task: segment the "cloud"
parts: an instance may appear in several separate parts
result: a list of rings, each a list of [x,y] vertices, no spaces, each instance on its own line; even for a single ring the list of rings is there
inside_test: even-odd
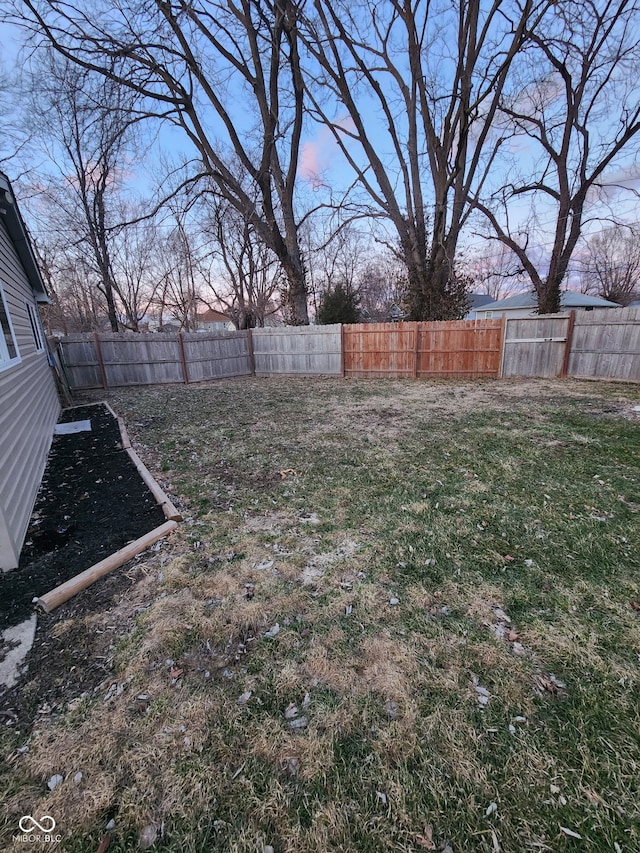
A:
[[[629,191],[636,193],[640,190],[640,163],[634,162],[625,166],[609,169],[601,178],[591,192],[590,197],[592,201],[596,199],[604,203],[610,202]]]
[[[304,180],[308,181],[315,190],[327,185],[326,173],[330,168],[339,148],[332,131],[327,127],[321,127],[314,138],[307,141],[302,145],[298,167],[298,175]],[[337,121],[337,126],[347,131],[354,130],[352,118],[346,117]]]

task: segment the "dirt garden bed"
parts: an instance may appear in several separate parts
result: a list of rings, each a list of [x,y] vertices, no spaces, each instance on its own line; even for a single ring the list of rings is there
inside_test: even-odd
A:
[[[104,405],[98,404],[64,410],[59,424],[88,421],[91,428],[85,431],[55,436],[17,570],[0,574],[0,631],[25,618],[32,612],[32,600],[78,574],[164,522],[164,515],[123,449],[117,421]]]
[[[64,410],[59,424],[82,424],[82,431],[55,435],[18,569],[0,575],[0,631],[7,631],[1,650],[7,665],[2,667],[5,681],[0,687],[3,719],[11,725],[30,727],[38,710],[54,711],[63,702],[80,694],[88,685],[94,686],[96,671],[104,673],[105,644],[90,632],[81,617],[88,612],[97,614],[107,601],[111,608],[120,591],[132,586],[131,572],[108,578],[66,606],[63,618],[72,620],[73,628],[59,635],[53,627],[60,618],[41,615],[38,625],[32,601],[165,522],[164,515],[123,449],[117,420],[103,403]],[[11,665],[11,654],[19,639],[25,641],[25,649],[17,648],[18,660]],[[24,665],[29,676],[14,683]],[[35,630],[34,647],[27,653],[28,642]]]

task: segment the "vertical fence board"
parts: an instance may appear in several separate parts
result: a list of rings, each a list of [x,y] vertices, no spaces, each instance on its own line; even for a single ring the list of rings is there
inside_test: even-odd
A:
[[[385,377],[401,378],[405,377],[498,376],[501,352],[501,320],[473,320],[436,322],[371,324],[345,326],[345,374],[350,376]]]
[[[145,335],[121,333],[100,333],[100,342],[106,375],[110,386],[119,386],[161,384],[180,382],[184,381],[178,341],[176,334],[157,333],[152,335]]]
[[[379,378],[390,377],[396,378],[413,377],[415,370],[415,347],[416,323],[406,322],[348,325],[344,327],[345,352],[344,357],[344,371],[346,376]]]
[[[438,376],[445,377],[462,376],[470,378],[476,376],[497,376],[499,372],[501,352],[501,321],[493,319],[485,320],[430,322],[419,323],[421,343],[419,347],[417,373],[419,377]]]
[[[220,333],[183,333],[183,342],[190,383],[208,380],[248,375],[252,373],[248,331]]]
[[[102,387],[103,383],[96,351],[93,335],[73,335],[60,340],[58,344],[58,351],[68,379],[70,389],[85,389]]]

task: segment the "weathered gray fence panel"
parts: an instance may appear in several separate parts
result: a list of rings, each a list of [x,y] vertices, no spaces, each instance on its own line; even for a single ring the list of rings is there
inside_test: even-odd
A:
[[[526,376],[553,378],[561,375],[566,346],[569,314],[558,315],[544,315],[520,319],[512,318],[507,320],[507,326],[505,335],[501,375],[505,377]]]
[[[99,337],[103,362],[109,387],[173,383],[184,381],[180,352],[176,334],[157,333],[153,334],[109,334],[101,333]]]
[[[251,367],[249,351],[248,332],[242,331],[218,334],[200,333],[183,333],[183,343],[189,383],[214,379],[247,375],[251,375]]]
[[[101,387],[102,382],[93,335],[72,335],[60,340],[59,345],[62,363],[71,389],[81,389]]]
[[[576,316],[568,369],[568,375],[577,378],[599,378],[640,381],[640,308],[627,308],[586,312],[576,312]]]
[[[255,372],[262,375],[275,374],[330,375],[340,375],[342,371],[341,352],[341,326],[336,324],[326,326],[294,327],[254,329],[252,333],[255,365]]]

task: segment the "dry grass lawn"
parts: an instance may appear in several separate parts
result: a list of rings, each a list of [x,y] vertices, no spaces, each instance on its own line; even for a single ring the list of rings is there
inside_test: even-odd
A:
[[[109,853],[133,850],[304,853],[391,851],[640,851],[640,419],[637,387],[575,382],[389,382],[282,378],[115,391],[108,401],[125,420],[135,447],[170,494],[185,508],[186,521],[164,546],[144,557],[143,605],[113,644],[110,681],[34,727],[26,751],[4,731],[6,849],[26,849],[9,837],[20,814],[54,815],[63,838],[58,849],[93,853],[109,831]],[[50,793],[46,782],[57,773],[64,781]],[[105,630],[110,614],[102,614],[94,629]]]

